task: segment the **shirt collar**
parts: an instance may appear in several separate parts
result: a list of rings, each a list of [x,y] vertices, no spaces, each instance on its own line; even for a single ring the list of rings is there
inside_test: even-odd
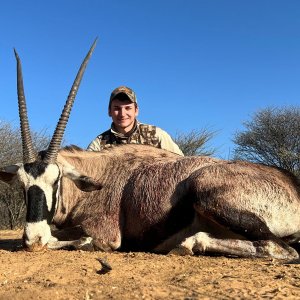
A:
[[[137,131],[139,122],[136,119],[133,127],[130,131],[125,134],[121,133],[117,131],[114,125],[114,123],[111,124],[111,129],[110,129],[112,133],[116,136],[120,138],[127,138],[131,136],[131,135]]]

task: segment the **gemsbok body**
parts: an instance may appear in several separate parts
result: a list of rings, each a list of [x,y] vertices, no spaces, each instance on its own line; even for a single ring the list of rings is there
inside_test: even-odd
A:
[[[189,157],[182,157],[167,151],[145,145],[124,145],[108,147],[100,152],[90,152],[74,147],[59,148],[70,113],[84,70],[95,47],[94,43],[82,64],[75,80],[47,151],[35,154],[30,135],[20,60],[16,52],[18,76],[18,98],[23,149],[23,163],[2,168],[0,179],[8,183],[18,180],[23,186],[27,210],[23,239],[25,249],[36,251],[44,248],[55,249],[71,245],[80,249],[89,246],[97,250],[149,251],[159,253],[191,254],[212,253],[242,257],[272,257],[280,259],[298,259],[298,253],[290,244],[297,243],[300,235],[300,189],[298,179],[286,171],[271,167],[240,161],[228,161],[199,156]],[[52,235],[50,226],[53,222],[58,228],[74,228],[84,235],[80,240],[59,240]]]

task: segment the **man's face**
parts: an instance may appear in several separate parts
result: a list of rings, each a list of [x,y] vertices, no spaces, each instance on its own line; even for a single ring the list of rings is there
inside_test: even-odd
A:
[[[128,100],[122,101],[121,101],[116,98],[116,99],[112,100],[111,105],[109,109],[109,116],[112,117],[113,122],[118,132],[123,133],[127,133],[133,128],[135,120],[138,114],[138,106],[137,108],[135,104]]]

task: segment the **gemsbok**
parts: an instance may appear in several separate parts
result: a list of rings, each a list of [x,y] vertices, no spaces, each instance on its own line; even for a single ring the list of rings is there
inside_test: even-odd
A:
[[[290,245],[298,242],[300,234],[300,192],[299,182],[296,177],[286,171],[273,167],[239,161],[227,161],[202,156],[182,157],[166,151],[149,146],[137,145],[124,145],[108,147],[101,152],[89,152],[74,146],[60,149],[62,139],[70,113],[80,82],[89,59],[95,47],[96,40],[81,65],[47,150],[39,153],[35,152],[30,134],[20,60],[16,52],[18,101],[21,129],[23,156],[23,163],[1,168],[0,179],[8,184],[18,180],[23,187],[27,209],[23,238],[24,246],[28,251],[37,251],[44,248],[55,249],[71,245],[80,249],[91,248],[104,251],[149,251],[159,253],[170,253],[186,255],[210,253],[242,257],[271,257],[279,259],[298,259],[298,252]],[[50,224],[54,224],[59,228],[76,228],[83,238],[59,240],[51,234]]]

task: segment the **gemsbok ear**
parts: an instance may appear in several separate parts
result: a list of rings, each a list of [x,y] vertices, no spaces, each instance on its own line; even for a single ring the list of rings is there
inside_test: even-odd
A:
[[[97,190],[101,190],[103,187],[103,185],[92,178],[87,176],[83,176],[83,175],[78,178],[74,179],[73,180],[73,181],[77,187],[78,188],[83,191],[88,192],[94,191]]]
[[[94,179],[81,173],[74,168],[69,166],[64,166],[62,170],[64,176],[68,178],[73,181],[76,186],[81,190],[87,192],[89,192],[97,190],[101,190],[103,187],[103,185]]]
[[[15,181],[17,172],[20,167],[20,165],[12,165],[10,166],[4,167],[2,171],[0,171],[0,180],[8,184],[12,184]]]

